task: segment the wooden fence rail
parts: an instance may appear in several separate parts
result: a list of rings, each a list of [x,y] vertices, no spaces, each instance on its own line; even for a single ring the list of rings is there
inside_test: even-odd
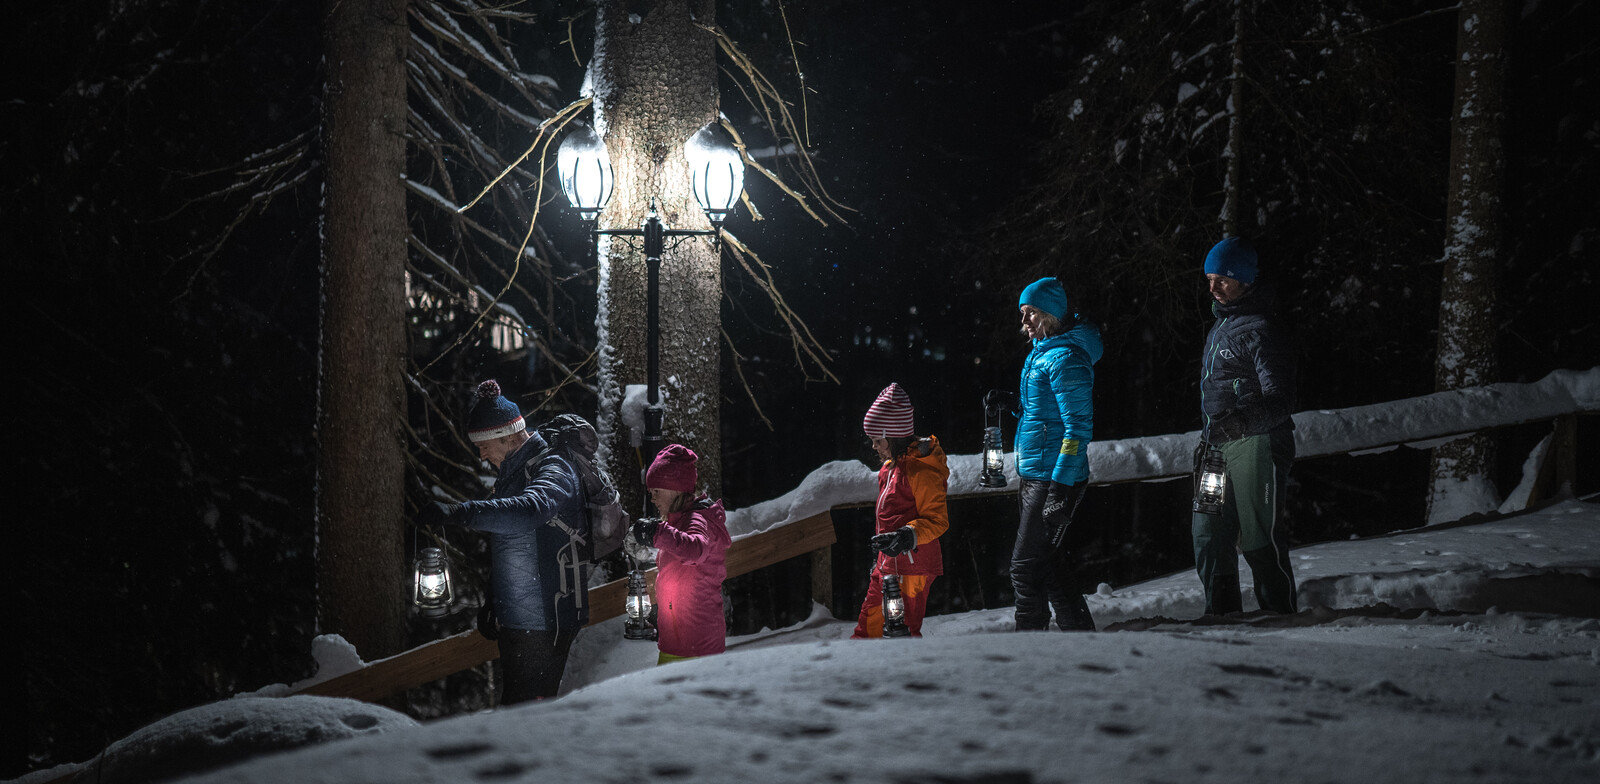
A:
[[[474,629],[368,664],[361,668],[296,690],[296,694],[341,697],[372,701],[478,666],[499,656],[498,646]],[[798,556],[824,550],[835,542],[835,534],[831,515],[825,512],[769,531],[749,535],[734,542],[726,554],[728,577],[735,577]],[[627,591],[627,581],[624,577],[589,590],[590,626],[623,615]],[[647,580],[653,585],[655,573],[654,569],[647,571]]]

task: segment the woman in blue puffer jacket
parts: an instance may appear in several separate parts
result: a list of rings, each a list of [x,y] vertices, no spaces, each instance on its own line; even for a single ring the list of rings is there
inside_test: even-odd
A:
[[[1099,329],[1070,308],[1064,288],[1057,278],[1047,277],[1028,285],[1018,299],[1023,331],[1034,345],[1023,366],[1017,397],[995,390],[985,398],[992,406],[1002,406],[1009,402],[1020,417],[1014,444],[1021,486],[1019,492],[1019,529],[1012,556],[1011,573],[1016,601],[1015,620],[1017,630],[1041,630],[1048,627],[1053,607],[1057,626],[1064,630],[1094,630],[1094,624],[1083,596],[1070,582],[1064,586],[1060,570],[1060,544],[1089,480],[1088,448],[1093,436],[1093,367],[1103,352]]]

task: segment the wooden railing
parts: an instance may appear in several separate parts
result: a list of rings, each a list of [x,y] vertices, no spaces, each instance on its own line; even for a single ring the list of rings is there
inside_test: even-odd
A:
[[[498,645],[473,629],[366,665],[360,669],[301,688],[296,694],[342,697],[373,701],[471,668],[499,657]],[[726,553],[727,575],[733,578],[797,556],[826,551],[836,541],[831,514],[823,513],[772,530],[747,536],[735,541]],[[623,578],[589,590],[590,625],[623,615],[628,581]],[[647,580],[653,585],[655,573],[654,569],[647,571]]]

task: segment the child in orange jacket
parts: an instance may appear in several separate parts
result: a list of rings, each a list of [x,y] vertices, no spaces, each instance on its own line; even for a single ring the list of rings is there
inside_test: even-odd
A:
[[[864,417],[863,427],[881,461],[872,548],[879,553],[852,639],[883,637],[883,580],[886,575],[898,575],[905,606],[904,621],[912,637],[920,637],[929,589],[935,578],[944,572],[939,538],[948,528],[946,496],[949,472],[945,454],[934,436],[919,439],[914,435],[913,410],[907,394],[894,382],[882,391]]]

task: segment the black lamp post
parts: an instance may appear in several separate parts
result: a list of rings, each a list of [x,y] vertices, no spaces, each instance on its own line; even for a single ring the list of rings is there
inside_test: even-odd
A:
[[[742,193],[744,169],[741,155],[715,121],[698,130],[685,144],[685,156],[691,165],[693,194],[714,228],[707,230],[667,229],[656,210],[656,199],[652,196],[648,215],[639,229],[591,229],[597,243],[600,235],[623,237],[647,259],[647,400],[642,460],[647,466],[665,444],[662,432],[664,413],[659,394],[659,269],[667,237],[680,239],[695,236],[719,236],[720,226]],[[563,141],[558,152],[558,174],[565,196],[584,221],[596,221],[611,197],[614,182],[609,157],[602,139],[588,126],[580,123]],[[641,238],[642,246],[633,244],[633,238]]]

